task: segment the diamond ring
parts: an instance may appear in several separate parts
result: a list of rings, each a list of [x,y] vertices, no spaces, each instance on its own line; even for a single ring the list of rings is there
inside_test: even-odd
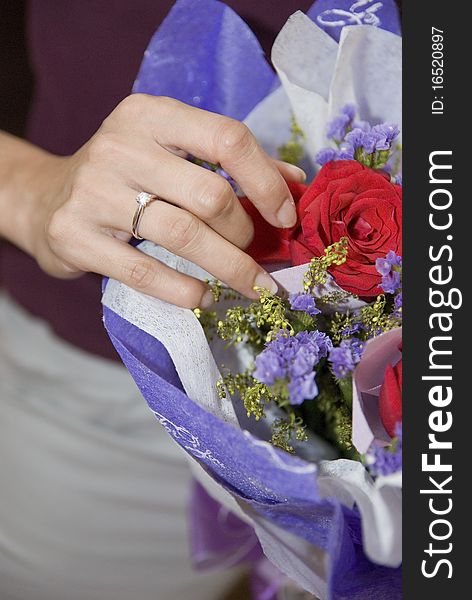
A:
[[[145,192],[140,192],[136,197],[136,201],[138,205],[134,214],[133,218],[131,231],[134,238],[140,240],[144,239],[139,235],[139,227],[141,219],[144,213],[145,208],[153,201],[160,199],[156,195]]]

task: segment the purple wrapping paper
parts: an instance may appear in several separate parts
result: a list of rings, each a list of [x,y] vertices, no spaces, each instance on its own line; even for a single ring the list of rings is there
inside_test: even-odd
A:
[[[172,97],[197,107],[242,120],[256,104],[262,100],[276,85],[276,76],[264,57],[262,49],[253,33],[231,8],[213,0],[179,0],[174,6],[150,42],[134,86],[133,91]]]
[[[343,507],[336,499],[320,499],[316,483],[316,466],[263,444],[251,435],[223,422],[194,403],[184,392],[174,366],[165,348],[160,342],[104,307],[104,324],[114,345],[156,417],[178,444],[204,467],[208,474],[235,497],[257,523],[268,521],[326,552],[327,600],[393,600],[401,597],[401,570],[378,566],[368,560],[363,553],[359,512]],[[246,24],[228,7],[215,0],[178,0],[161,27],[151,39],[133,91],[173,97],[198,107],[242,119],[278,84],[276,76],[265,60],[258,42]],[[246,524],[238,524],[236,519],[225,521],[228,535],[222,540],[223,530],[215,527],[213,537],[204,524],[219,517],[220,506],[197,489],[194,493],[192,544],[194,558],[198,565],[209,567],[228,560],[255,558],[261,553],[253,532]],[[319,25],[333,5],[348,13],[370,10],[381,20],[380,26],[399,33],[398,16],[393,0],[374,3],[367,0],[356,2],[318,0],[308,14]],[[322,27],[337,40],[341,27],[326,24]]]
[[[215,500],[208,494],[201,484],[194,481],[189,507],[191,553],[194,566],[198,569],[226,568],[244,563],[253,563],[260,560],[263,556],[262,550],[254,530],[249,524],[245,523]]]

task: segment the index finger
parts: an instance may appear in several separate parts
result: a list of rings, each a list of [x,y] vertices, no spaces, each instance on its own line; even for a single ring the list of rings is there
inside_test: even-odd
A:
[[[147,113],[153,122],[149,124],[156,140],[165,147],[178,147],[204,160],[220,164],[238,183],[261,214],[268,222],[277,227],[293,227],[297,219],[294,201],[286,183],[273,161],[260,146],[247,126],[240,122],[220,115],[189,106],[173,99],[149,97],[153,109]],[[156,119],[160,121],[156,128]]]

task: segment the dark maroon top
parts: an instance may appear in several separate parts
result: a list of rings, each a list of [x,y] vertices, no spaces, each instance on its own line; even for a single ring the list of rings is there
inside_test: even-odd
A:
[[[96,131],[104,117],[111,112],[118,102],[129,93],[148,41],[173,4],[173,0],[30,0],[28,19],[30,52],[35,78],[35,94],[29,126],[29,140],[56,154],[73,153]],[[0,281],[13,297],[32,313],[49,321],[57,334],[82,349],[110,358],[117,358],[101,322],[100,277],[90,273],[74,281],[64,281],[52,278],[41,272],[34,261],[13,246],[0,244]],[[307,10],[314,0],[226,0],[250,25],[267,53],[276,35],[290,14],[298,9]]]

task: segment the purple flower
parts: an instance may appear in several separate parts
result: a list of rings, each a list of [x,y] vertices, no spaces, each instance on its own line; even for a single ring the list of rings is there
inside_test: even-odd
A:
[[[394,251],[389,251],[385,258],[380,258],[376,260],[376,268],[379,274],[382,275],[382,281],[380,285],[384,292],[392,294],[401,289],[402,285],[402,257],[397,255]]]
[[[379,274],[383,276],[383,277],[388,275],[390,273],[392,265],[391,264],[386,258],[378,258],[376,261],[376,269]]]
[[[396,290],[401,287],[401,274],[397,271],[392,271],[384,276],[383,275],[381,286],[384,292],[387,293],[394,294]]]
[[[387,123],[383,123],[372,127],[366,122],[354,123],[352,130],[345,135],[344,142],[355,151],[362,150],[366,155],[370,155],[376,152],[390,150],[393,140],[399,135],[399,130],[397,126]]]
[[[399,136],[400,130],[398,126],[391,123],[386,122],[375,126],[371,129],[377,135],[378,139],[381,144],[385,145],[385,148],[378,147],[378,149],[389,149],[393,141]]]
[[[307,399],[313,399],[317,394],[314,369],[321,359],[327,356],[332,347],[332,342],[326,334],[318,331],[303,331],[293,336],[289,336],[286,332],[282,332],[272,341],[268,343],[266,347],[256,358],[256,367],[253,374],[255,378],[267,385],[272,385],[278,380],[288,380],[289,398],[292,405],[300,404]]]
[[[343,139],[346,134],[347,129],[350,123],[350,120],[348,116],[344,114],[341,114],[333,119],[328,125],[327,132],[326,134],[328,139],[332,139],[339,142]]]
[[[370,167],[377,168],[386,168],[393,141],[399,136],[400,129],[396,125],[386,122],[373,126],[366,121],[355,121],[356,109],[355,105],[350,104],[343,107],[338,115],[328,123],[327,132],[327,138],[335,141],[340,149],[326,148],[319,151],[315,158],[316,162],[322,165],[333,160],[356,160]]]
[[[315,316],[321,312],[316,306],[314,297],[310,294],[305,294],[302,293],[298,294],[292,294],[289,298],[291,309],[295,311],[302,311],[306,313],[311,316]]]
[[[356,113],[356,106],[352,104],[347,104],[341,109],[340,114],[328,123],[327,132],[327,138],[332,139],[338,142],[342,141],[351,125]]]
[[[396,309],[398,310],[402,308],[402,293],[401,291],[395,296],[394,301],[395,310]]]
[[[365,130],[359,128],[355,128],[345,136],[345,142],[354,149],[357,149],[363,146],[366,133],[365,134]]]
[[[317,153],[315,157],[315,161],[322,166],[327,163],[337,159],[338,157],[338,152],[334,149],[326,147],[328,148],[324,148]]]
[[[369,468],[373,475],[380,476],[386,476],[402,470],[402,423],[397,423],[395,430],[395,437],[392,442],[391,446],[385,447],[374,443],[368,453],[367,457]]]
[[[369,122],[365,121],[354,121],[352,125],[352,129],[359,129],[365,132],[369,132],[371,130],[371,126]]]
[[[391,250],[387,253],[386,258],[390,263],[393,266],[402,266],[402,258],[401,256],[396,254],[395,251]]]
[[[288,386],[291,404],[293,405],[302,403],[306,399],[314,399],[318,394],[318,387],[315,378],[315,372],[313,371],[306,375],[294,378],[290,382]]]
[[[394,317],[401,318],[402,318],[402,291],[399,291],[394,297],[394,307],[395,309],[393,313],[392,313]]]
[[[349,118],[350,121],[352,121],[356,115],[357,109],[356,105],[352,103],[348,103],[343,107],[341,109],[341,113],[345,115]]]
[[[363,138],[361,146],[365,153],[369,155],[374,153],[378,149],[377,144],[379,141],[379,137],[372,131],[363,133]]]
[[[343,328],[340,333],[344,337],[352,336],[361,331],[363,326],[359,323],[353,323],[351,326]]]
[[[361,359],[364,347],[364,343],[356,338],[352,338],[347,340],[343,340],[338,347],[333,347],[329,355],[329,360],[331,364],[334,375],[339,379],[344,379],[348,374],[352,372]]]
[[[338,155],[338,159],[341,160],[354,160],[354,148],[348,144],[347,143],[343,143],[340,147]]]

